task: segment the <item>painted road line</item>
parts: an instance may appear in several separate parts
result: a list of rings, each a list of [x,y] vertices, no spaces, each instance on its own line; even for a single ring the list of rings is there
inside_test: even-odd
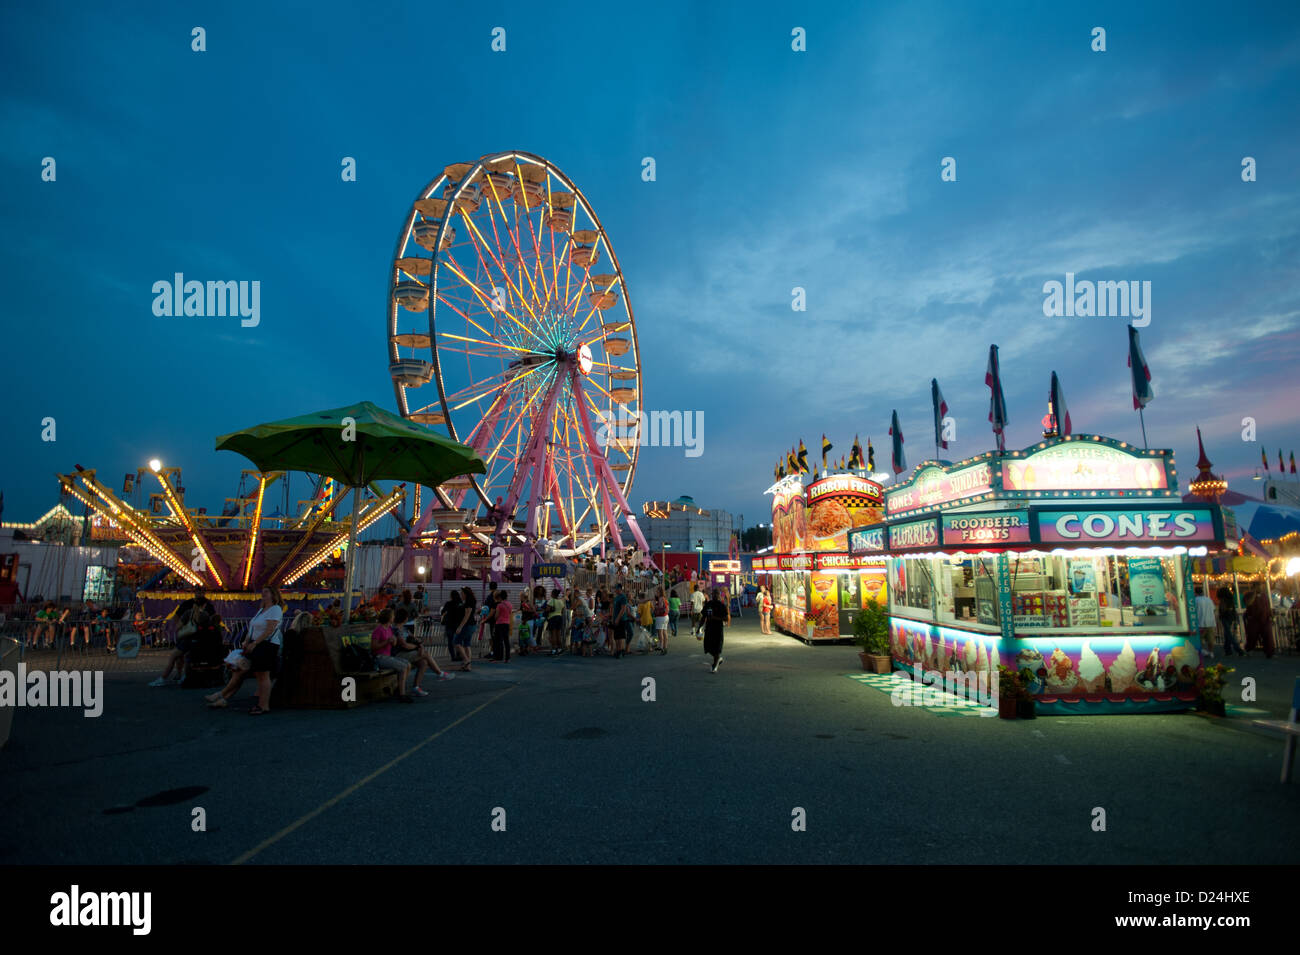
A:
[[[434,740],[509,693],[515,687],[509,687],[450,724],[434,733],[370,774],[356,782],[259,844],[232,861],[230,865],[241,865],[301,827],[314,818],[340,802],[401,762]]]

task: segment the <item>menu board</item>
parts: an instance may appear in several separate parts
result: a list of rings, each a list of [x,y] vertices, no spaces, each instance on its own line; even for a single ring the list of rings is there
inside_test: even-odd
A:
[[[1164,578],[1160,559],[1131,557],[1128,561],[1128,573],[1131,602],[1134,607],[1146,607],[1162,613],[1167,606],[1167,601]]]
[[[1100,626],[1100,617],[1098,604],[1096,599],[1091,597],[1080,598],[1070,597],[1069,602],[1069,612],[1071,625],[1077,627],[1093,627]]]

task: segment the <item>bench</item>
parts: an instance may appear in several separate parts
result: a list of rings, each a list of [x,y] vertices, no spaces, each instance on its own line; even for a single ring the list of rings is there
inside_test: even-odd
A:
[[[1281,733],[1285,736],[1281,777],[1283,783],[1291,782],[1297,740],[1300,736],[1300,724],[1297,719],[1300,708],[1300,677],[1297,677],[1293,689],[1293,701],[1288,720],[1252,720],[1252,726],[1269,731]]]
[[[296,634],[291,631],[284,636],[283,658],[281,674],[273,689],[272,707],[344,709],[395,696],[398,689],[397,671],[351,672],[344,670],[341,664],[342,637],[346,635],[360,636],[368,634],[370,626],[360,628],[354,626],[327,630],[311,626]],[[344,700],[343,682],[346,677],[356,680],[355,700]]]

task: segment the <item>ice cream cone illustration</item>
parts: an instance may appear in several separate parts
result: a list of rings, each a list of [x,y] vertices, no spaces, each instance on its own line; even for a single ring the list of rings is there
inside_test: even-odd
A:
[[[1100,659],[1086,640],[1081,649],[1078,669],[1079,687],[1084,693],[1097,694],[1104,692],[1106,671]]]
[[[1120,653],[1110,666],[1108,672],[1110,679],[1112,692],[1116,694],[1128,693],[1135,685],[1137,671],[1135,654],[1129,642],[1126,640]]]

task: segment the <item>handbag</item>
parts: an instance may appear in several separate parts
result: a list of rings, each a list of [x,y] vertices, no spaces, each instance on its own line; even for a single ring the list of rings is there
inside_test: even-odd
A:
[[[344,672],[373,672],[378,668],[373,654],[369,648],[369,639],[365,638],[367,643],[363,646],[357,638],[343,637],[340,653],[340,664]]]

